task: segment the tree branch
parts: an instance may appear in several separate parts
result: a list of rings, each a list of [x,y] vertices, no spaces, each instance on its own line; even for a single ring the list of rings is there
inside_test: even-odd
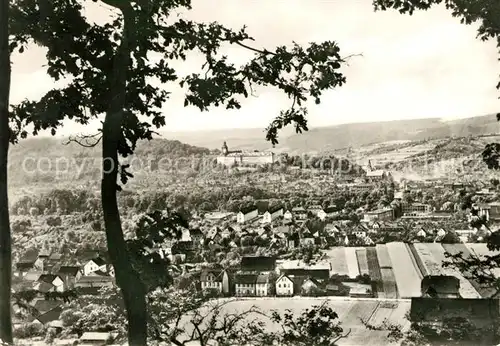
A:
[[[72,142],[74,142],[83,147],[90,148],[94,147],[98,145],[102,138],[102,134],[100,131],[99,133],[91,135],[85,135],[81,134],[76,136],[70,136],[67,141],[63,142],[63,145],[68,145]]]

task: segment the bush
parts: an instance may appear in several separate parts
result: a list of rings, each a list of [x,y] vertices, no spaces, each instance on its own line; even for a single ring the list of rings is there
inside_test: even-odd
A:
[[[53,343],[55,339],[56,335],[56,330],[53,328],[49,328],[46,333],[44,342],[49,345]]]
[[[33,323],[26,323],[15,329],[13,334],[15,338],[24,339],[26,339],[44,335],[45,330],[44,326],[39,324]]]

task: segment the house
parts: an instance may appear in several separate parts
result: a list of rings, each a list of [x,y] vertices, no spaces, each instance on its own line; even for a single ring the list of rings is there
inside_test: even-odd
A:
[[[241,259],[241,271],[269,272],[274,271],[276,267],[276,258],[268,256],[243,256]]]
[[[253,274],[237,273],[234,278],[235,286],[235,296],[256,296],[256,285],[258,274]]]
[[[363,284],[356,282],[345,282],[342,284],[349,288],[349,297],[356,298],[369,298],[373,297],[372,289],[371,285],[367,284]]]
[[[297,266],[289,265],[285,265],[279,270],[280,274],[285,274],[289,276],[295,276],[308,277],[320,280],[327,280],[330,276],[331,267],[329,263],[323,263],[312,265],[306,265],[300,262]]]
[[[75,288],[92,288],[113,287],[114,285],[114,279],[110,276],[82,276],[75,284]]]
[[[460,290],[460,280],[454,276],[438,275],[428,275],[423,278],[421,282],[421,293],[422,297],[441,298],[460,298],[459,288]]]
[[[352,229],[351,234],[352,234],[356,236],[356,238],[362,239],[366,237],[367,235],[368,230],[365,226],[361,225],[357,225]]]
[[[325,208],[324,207],[325,216],[326,218],[330,218],[335,216],[339,214],[338,209],[336,205],[331,205]]]
[[[229,294],[230,292],[230,280],[228,272],[224,270],[211,270],[207,269],[202,271],[200,280],[202,289],[212,289],[216,290],[220,293]]]
[[[45,269],[44,267],[46,262],[50,256],[50,252],[46,251],[41,251],[38,255],[38,256],[35,262],[35,268],[41,270],[41,271],[45,271]]]
[[[324,230],[327,235],[332,236],[337,236],[342,233],[342,230],[340,226],[333,223],[330,223],[325,225],[325,229]]]
[[[82,273],[79,266],[61,266],[56,274],[64,281],[65,287],[69,289],[73,288],[77,280],[79,280],[82,275]]]
[[[33,322],[37,324],[45,325],[50,323],[51,322],[59,320],[61,314],[63,310],[63,307],[59,305],[50,310],[39,315],[35,318]]]
[[[340,282],[334,282],[326,284],[325,289],[327,295],[334,296],[346,296],[348,295],[350,291],[350,287],[349,287],[344,284]]]
[[[321,220],[325,220],[325,219],[327,215],[325,211],[321,206],[317,205],[314,205],[308,208],[308,212],[317,217],[321,219]]]
[[[286,274],[282,274],[276,281],[275,285],[276,289],[276,295],[279,296],[293,296],[294,294],[294,283],[292,279],[288,276]]]
[[[106,272],[107,270],[107,264],[105,260],[101,257],[96,257],[96,258],[89,260],[83,267],[83,275],[86,276],[90,275],[93,272],[99,271]]]
[[[364,215],[363,221],[365,222],[384,221],[390,221],[394,219],[394,210],[390,208],[386,208],[384,209],[380,209],[366,212]]]
[[[257,276],[256,281],[256,296],[267,296],[271,293],[272,284],[270,280],[271,278],[269,273],[261,273]]]
[[[427,235],[427,234],[423,228],[420,228],[417,232],[417,237],[425,238]]]
[[[203,243],[203,235],[202,231],[198,228],[195,228],[190,230],[190,234],[194,247],[196,248],[200,247]]]
[[[14,274],[16,276],[20,277],[24,277],[29,271],[34,269],[35,267],[35,261],[31,260],[33,261],[21,261],[16,264],[16,270]]]
[[[299,233],[297,232],[293,232],[288,234],[286,240],[288,249],[293,249],[298,246],[299,246],[300,238]]]
[[[112,340],[116,337],[113,333],[105,332],[87,332],[83,333],[79,340],[79,345],[86,344],[84,345],[88,345],[101,346],[108,345],[110,340]]]
[[[237,222],[240,223],[244,223],[250,220],[251,220],[255,219],[258,215],[258,208],[255,206],[251,206],[240,210],[237,215]]]
[[[56,287],[53,284],[45,282],[41,281],[43,282],[36,282],[33,287],[33,289],[40,292],[41,293],[55,292],[56,291]]]
[[[284,213],[283,218],[286,220],[291,220],[293,219],[293,215],[291,211],[289,210],[288,210]]]
[[[321,288],[321,284],[315,279],[311,277],[307,277],[303,278],[299,276],[295,276],[294,278],[297,279],[299,285],[300,283],[300,289],[301,295],[308,296],[316,296]]]
[[[479,216],[485,216],[487,221],[499,221],[500,219],[500,202],[495,202],[491,203],[485,204],[480,204],[478,207],[479,210],[478,213]]]
[[[300,207],[296,207],[292,209],[293,218],[297,220],[303,220],[307,219],[307,212],[304,208]]]
[[[37,281],[39,283],[46,283],[54,286],[54,290],[58,292],[63,292],[64,290],[64,282],[62,278],[57,275],[51,274],[44,274],[40,275]]]
[[[36,299],[32,305],[35,310],[41,315],[46,313],[60,306],[64,303],[58,300],[57,300]]]
[[[33,270],[26,273],[23,278],[24,281],[35,282],[39,279],[38,278],[42,275],[42,272],[40,271],[35,271]]]
[[[419,203],[403,203],[402,206],[402,212],[404,216],[414,216],[424,214],[428,214],[432,212],[432,208],[429,204]]]
[[[367,171],[365,178],[367,182],[377,182],[385,180],[390,174],[385,172],[384,170],[370,170],[372,171]]]
[[[283,207],[281,206],[277,206],[275,207],[270,209],[264,213],[262,222],[265,223],[270,223],[279,217],[283,216]]]
[[[222,230],[217,226],[214,226],[207,232],[206,239],[212,242],[217,243],[222,239],[221,232],[222,234]]]

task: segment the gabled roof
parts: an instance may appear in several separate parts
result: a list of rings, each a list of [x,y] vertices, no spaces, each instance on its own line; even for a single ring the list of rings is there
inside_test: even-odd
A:
[[[40,321],[42,324],[46,324],[52,321],[58,320],[63,310],[62,306],[58,306],[37,317],[36,320]]]
[[[270,275],[266,273],[261,273],[257,276],[256,281],[256,283],[259,284],[265,284],[270,282]]]
[[[256,284],[258,274],[249,274],[237,273],[234,278],[235,284]]]
[[[100,255],[99,257],[97,257],[93,259],[90,260],[93,261],[96,265],[101,266],[107,264],[107,263],[104,258],[103,259]]]
[[[276,260],[274,257],[264,256],[243,256],[241,260],[241,266],[242,270],[257,270],[264,271],[268,270],[271,271],[275,269],[276,264]]]
[[[40,299],[35,302],[33,307],[39,312],[43,314],[56,308],[62,305],[62,302],[57,300],[48,300]]]
[[[50,251],[46,250],[43,250],[39,252],[38,257],[41,258],[48,258],[50,255]]]
[[[205,269],[201,272],[200,281],[204,282],[208,281],[208,278],[209,274],[213,274],[215,276],[216,282],[222,282],[224,270],[209,269]]]
[[[61,266],[58,272],[58,275],[63,275],[76,276],[80,270],[80,267],[78,266]]]
[[[110,276],[82,276],[78,281],[78,283],[82,283],[89,282],[87,283],[98,282],[112,282],[113,280],[114,279]]]
[[[41,274],[37,281],[42,282],[48,283],[52,283],[58,276],[54,274]]]
[[[53,253],[49,256],[49,260],[57,261],[61,259],[62,257],[62,255],[57,253]]]
[[[297,213],[302,212],[306,212],[306,210],[302,207],[296,207],[292,209],[292,212],[296,212]]]
[[[37,286],[37,290],[42,293],[46,293],[53,289],[54,289],[55,286],[53,284],[45,282],[40,282]]]
[[[287,279],[292,282],[293,282],[293,279],[289,276],[285,274],[283,274],[275,281],[277,282],[282,280],[286,278]]]
[[[42,273],[43,272],[37,271],[31,271],[27,272],[23,279],[27,281],[37,281]]]
[[[242,208],[239,212],[243,213],[245,215],[258,209],[257,206],[247,206],[249,207]]]
[[[33,262],[29,261],[31,262],[18,262],[16,265],[16,269],[19,270],[28,270],[33,268],[35,263],[33,260]]]
[[[272,214],[280,210],[283,210],[283,206],[282,205],[279,205],[275,206],[271,208],[268,209],[268,212]]]

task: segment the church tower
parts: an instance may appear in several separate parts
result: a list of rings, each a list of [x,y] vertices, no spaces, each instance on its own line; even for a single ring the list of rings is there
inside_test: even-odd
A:
[[[223,155],[226,156],[227,156],[229,152],[228,147],[226,143],[226,141],[224,141],[221,149]]]

